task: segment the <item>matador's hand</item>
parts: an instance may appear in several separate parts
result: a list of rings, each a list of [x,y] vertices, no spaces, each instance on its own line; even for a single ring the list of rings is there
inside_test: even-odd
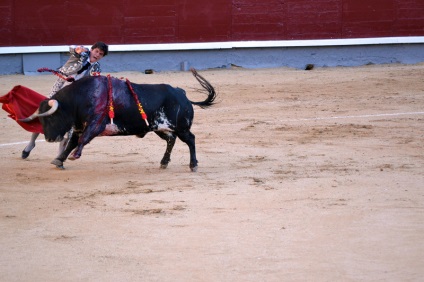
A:
[[[90,51],[86,48],[82,46],[79,46],[75,47],[75,52],[79,54],[81,54],[82,52],[86,52]]]

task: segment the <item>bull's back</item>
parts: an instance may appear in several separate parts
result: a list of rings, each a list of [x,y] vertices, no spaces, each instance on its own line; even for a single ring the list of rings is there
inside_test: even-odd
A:
[[[165,123],[174,124],[178,124],[180,119],[189,120],[191,121],[193,116],[193,107],[191,103],[187,98],[183,89],[173,87],[167,84],[131,84],[133,92],[124,81],[115,81],[113,93],[115,114],[115,122],[125,129],[126,134],[138,134],[152,130],[157,130],[156,125],[166,119]],[[150,127],[142,120],[140,111],[137,102],[141,104],[143,110],[146,114]],[[134,94],[137,96],[138,101],[134,98]]]
[[[191,102],[187,98],[183,89],[173,87],[167,84],[141,84],[137,85],[134,85],[133,88],[144,110],[148,116],[155,115],[159,111],[169,112],[167,114],[172,114],[171,112],[178,108],[185,111],[189,111],[193,109]],[[127,108],[132,108],[136,105],[133,99],[128,102],[133,105],[127,105]]]

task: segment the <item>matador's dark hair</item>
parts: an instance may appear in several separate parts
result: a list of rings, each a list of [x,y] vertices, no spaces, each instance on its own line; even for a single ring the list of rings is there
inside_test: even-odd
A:
[[[99,41],[95,43],[91,48],[92,51],[93,49],[97,48],[103,51],[104,52],[104,56],[106,56],[108,53],[108,45],[103,42]]]

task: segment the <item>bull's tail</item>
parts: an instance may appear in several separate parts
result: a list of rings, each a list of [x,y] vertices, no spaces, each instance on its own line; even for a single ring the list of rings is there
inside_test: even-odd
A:
[[[190,69],[193,75],[203,88],[207,95],[207,97],[204,101],[198,102],[189,101],[193,104],[197,105],[203,108],[204,107],[212,106],[217,95],[214,88],[205,78],[198,74],[196,70],[192,68]]]

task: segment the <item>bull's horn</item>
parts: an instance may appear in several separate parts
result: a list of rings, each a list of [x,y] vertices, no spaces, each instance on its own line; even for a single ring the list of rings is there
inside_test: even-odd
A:
[[[18,121],[23,122],[29,122],[36,118],[38,116],[39,110],[37,109],[33,114],[26,118],[22,119],[18,119]]]
[[[51,107],[47,112],[40,114],[38,109],[30,116],[24,119],[19,119],[19,121],[23,122],[27,122],[31,121],[37,117],[41,117],[48,116],[52,114],[57,110],[58,106],[59,105],[57,100],[51,99],[53,100],[49,100],[48,105]]]

